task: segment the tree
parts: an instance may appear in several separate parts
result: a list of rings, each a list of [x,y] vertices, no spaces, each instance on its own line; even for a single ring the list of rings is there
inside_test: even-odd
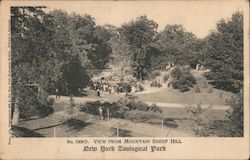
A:
[[[111,35],[105,28],[105,27],[100,26],[96,26],[93,34],[93,38],[92,43],[96,44],[95,45],[95,48],[92,55],[89,55],[89,57],[93,65],[96,69],[101,69],[106,67],[105,65],[109,62],[110,56],[109,56],[112,51],[111,47],[109,43],[110,37],[111,39]]]
[[[90,80],[90,79],[86,70],[82,64],[81,63],[80,58],[76,55],[71,57],[69,63],[64,69],[62,78],[64,81],[68,90],[68,94],[73,95],[71,94],[77,95],[79,91],[79,89],[82,89],[87,86]]]
[[[135,19],[137,20],[122,25],[120,29],[120,36],[122,37],[129,47],[130,54],[132,54],[132,65],[133,75],[137,78],[141,80],[146,79],[144,78],[148,75],[147,71],[150,67],[150,54],[151,46],[154,41],[157,32],[156,31],[158,24],[151,20],[148,20],[146,16],[141,16],[137,18]]]
[[[87,68],[91,69],[93,67],[90,60],[89,55],[94,50],[92,42],[93,38],[93,34],[95,23],[93,18],[88,15],[81,16],[76,14],[69,15],[65,12],[61,10],[55,10],[49,13],[52,18],[53,22],[56,24],[55,31],[53,39],[53,44],[52,46],[55,50],[55,57],[53,57],[60,67],[61,74],[60,78],[55,81],[54,86],[60,89],[61,94],[66,94],[64,95],[73,94],[78,94],[78,89],[83,88],[88,84],[89,80],[89,73],[87,73]]]
[[[243,93],[239,93],[234,97],[227,102],[230,107],[231,107],[229,112],[228,113],[229,120],[230,126],[230,132],[232,136],[243,136],[244,132],[244,116]]]
[[[112,35],[108,43],[109,43],[110,46],[112,51],[112,54],[110,54],[110,59],[109,64],[111,67],[114,73],[114,74],[118,75],[120,81],[122,81],[125,79],[125,75],[127,76],[132,74],[131,64],[132,54],[130,54],[129,46],[122,35],[121,34],[119,29],[113,26],[109,25],[110,26],[105,26],[106,30]]]
[[[156,54],[156,58],[153,64],[155,64],[154,68],[157,68],[157,66],[164,67],[170,62],[174,62],[175,64],[182,65],[190,65],[190,66],[194,63],[198,63],[200,59],[201,48],[202,44],[200,39],[196,38],[194,34],[190,32],[186,32],[183,26],[181,25],[167,25],[163,31],[158,34],[157,40],[154,45],[157,50],[158,54]]]
[[[173,88],[178,89],[182,92],[184,92],[189,91],[191,87],[193,87],[194,84],[196,84],[196,80],[190,72],[190,70],[189,69],[179,68],[174,68],[171,72],[170,74],[173,79],[171,83],[172,83]]]
[[[232,15],[231,19],[227,20],[228,21],[222,20],[217,24],[217,31],[213,32],[208,36],[206,46],[206,54],[205,63],[207,67],[212,71],[207,74],[208,78],[213,80],[213,84],[218,88],[228,90],[234,92],[239,92],[243,85],[243,16],[241,12],[237,12]]]
[[[95,29],[95,23],[94,18],[89,15],[86,15],[82,16],[74,13],[70,15],[70,18],[67,27],[68,31],[70,35],[71,51],[73,55],[77,55],[80,59],[81,62],[83,66],[89,70],[93,69],[93,65],[91,62],[89,57],[91,57],[94,53],[95,45],[93,42],[93,36]]]
[[[46,14],[43,12],[42,7],[11,7],[11,72],[12,80],[11,84],[12,88],[12,99],[13,103],[12,108],[14,112],[13,116],[12,125],[18,125],[19,116],[24,117],[28,117],[34,115],[38,115],[43,116],[52,111],[48,104],[47,99],[47,89],[50,84],[51,78],[54,72],[54,67],[52,62],[50,58],[54,55],[49,48],[52,37],[51,21],[45,20]]]

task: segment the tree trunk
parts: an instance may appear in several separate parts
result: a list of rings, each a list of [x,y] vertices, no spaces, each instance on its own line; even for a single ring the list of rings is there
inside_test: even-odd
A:
[[[14,126],[18,126],[19,117],[20,113],[19,108],[19,98],[16,98],[15,100],[14,107],[14,111],[12,121],[12,125]]]

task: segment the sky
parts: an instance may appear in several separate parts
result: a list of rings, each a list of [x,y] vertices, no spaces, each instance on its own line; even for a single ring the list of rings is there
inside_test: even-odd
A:
[[[158,23],[158,31],[163,30],[167,24],[182,24],[186,30],[186,31],[194,33],[198,38],[202,38],[209,34],[212,31],[216,29],[216,23],[223,18],[226,19],[230,18],[233,13],[237,11],[242,11],[245,1],[235,0],[223,0],[217,1],[213,0],[207,1],[206,0],[200,1],[197,0],[193,1],[174,1],[168,0],[170,1],[68,1],[60,2],[56,1],[53,3],[48,4],[49,10],[58,9],[66,10],[69,13],[75,12],[79,14],[89,14],[95,18],[97,25],[111,24],[118,27],[122,24],[130,21],[141,15],[146,15],[148,19],[153,20]]]

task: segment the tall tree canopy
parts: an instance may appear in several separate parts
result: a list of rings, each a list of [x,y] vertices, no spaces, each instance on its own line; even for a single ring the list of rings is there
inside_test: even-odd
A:
[[[202,47],[202,41],[196,38],[194,34],[189,32],[186,32],[183,26],[181,25],[167,25],[163,31],[159,33],[155,45],[156,49],[157,47],[158,53],[154,68],[160,67],[164,67],[166,66],[168,62],[173,62],[180,65],[192,65],[199,62]]]
[[[58,73],[53,59],[54,55],[53,49],[50,46],[52,42],[53,27],[53,23],[47,19],[47,15],[43,12],[42,7],[11,7],[11,63],[12,85],[12,92],[13,110],[15,109],[16,113],[13,118],[13,124],[16,125],[18,121],[19,113],[24,117],[30,116],[36,114],[40,115],[44,115],[47,105],[47,92],[51,81],[57,78]]]
[[[243,84],[243,17],[242,13],[238,12],[232,15],[231,19],[227,20],[221,20],[217,25],[217,30],[207,37],[206,50],[206,67],[212,70],[207,75],[207,77],[213,80],[216,87],[223,89],[229,90],[235,92],[239,92],[240,88],[242,88]]]
[[[132,54],[132,63],[133,73],[135,77],[141,80],[145,79],[147,75],[147,70],[150,69],[150,59],[151,49],[152,43],[153,43],[157,33],[157,29],[158,25],[157,23],[151,20],[148,20],[146,16],[141,16],[137,18],[136,19],[136,20],[122,25],[120,29],[120,36],[122,37],[129,47],[130,54]]]

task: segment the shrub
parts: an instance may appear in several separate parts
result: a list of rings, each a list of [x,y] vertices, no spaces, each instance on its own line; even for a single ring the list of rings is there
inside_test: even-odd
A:
[[[159,124],[162,118],[162,115],[160,113],[148,112],[136,110],[132,110],[134,111],[128,111],[126,114],[126,119],[127,119],[137,122],[146,122],[150,120],[154,120],[152,119],[158,120]]]
[[[131,100],[133,100],[137,99],[137,96],[130,94],[126,94],[125,97]]]
[[[121,87],[121,91],[119,92],[129,92],[127,93],[131,92],[131,86],[132,88],[131,84],[127,83],[118,83],[117,85]]]
[[[160,71],[156,70],[152,72],[151,75],[151,79],[155,79],[157,77],[161,75]]]
[[[193,87],[194,84],[196,84],[196,81],[192,74],[191,74],[189,69],[176,68],[172,70],[170,74],[171,75],[173,79],[172,82],[171,82],[174,89],[178,89],[182,92],[189,91],[191,87]]]
[[[163,79],[164,83],[168,81],[169,78],[169,74],[165,74]]]
[[[228,112],[228,119],[229,117],[231,127],[230,128],[230,132],[232,136],[238,136],[236,137],[243,136],[244,131],[243,126],[244,128],[244,118],[243,109],[244,111],[243,102],[243,94],[241,93],[236,96],[231,98],[231,99],[227,101],[227,104],[231,107],[229,111]]]
[[[208,90],[208,93],[212,93],[213,91],[212,87],[211,89],[210,87]]]
[[[206,82],[203,82],[202,84],[202,88],[207,88],[208,87]]]
[[[81,107],[81,111],[96,115],[99,115],[99,110],[97,109],[101,106],[105,107],[104,108],[104,116],[107,116],[107,109],[109,109],[109,112],[111,117],[120,118],[124,118],[124,116],[126,116],[128,111],[136,110],[138,111],[142,111],[146,112],[149,111],[153,113],[162,113],[162,111],[158,106],[154,105],[150,106],[144,103],[140,102],[138,102],[124,98],[123,98],[115,102],[111,103],[107,102],[102,103],[99,101],[93,102],[89,102],[82,106]]]
[[[196,106],[192,106],[187,109],[187,112],[190,112],[192,115],[192,123],[191,125],[193,130],[197,136],[209,136],[210,126],[211,128],[211,122],[212,122],[206,114],[206,109],[204,109],[200,106],[202,105],[200,104]]]
[[[162,85],[155,80],[150,84],[150,87],[158,87],[158,88],[162,86]]]
[[[144,89],[142,85],[139,85],[138,89],[139,87],[139,91],[143,91]]]
[[[48,103],[49,105],[53,105],[55,100],[53,97],[49,97],[51,98],[48,98]]]
[[[195,87],[194,91],[196,92],[194,93],[200,93],[201,91],[199,87],[197,87],[199,86]]]
[[[147,110],[157,113],[155,112],[162,113],[162,109],[155,104],[152,105],[148,107],[150,108]]]
[[[20,107],[19,106],[20,112],[20,118],[27,119],[34,117],[43,117],[48,115],[54,112],[54,110],[52,106],[53,105],[52,102],[54,100],[49,100],[45,91],[43,89],[41,93],[36,93],[38,92],[33,90],[27,89],[23,90],[23,95],[20,95],[20,99],[19,103]]]

